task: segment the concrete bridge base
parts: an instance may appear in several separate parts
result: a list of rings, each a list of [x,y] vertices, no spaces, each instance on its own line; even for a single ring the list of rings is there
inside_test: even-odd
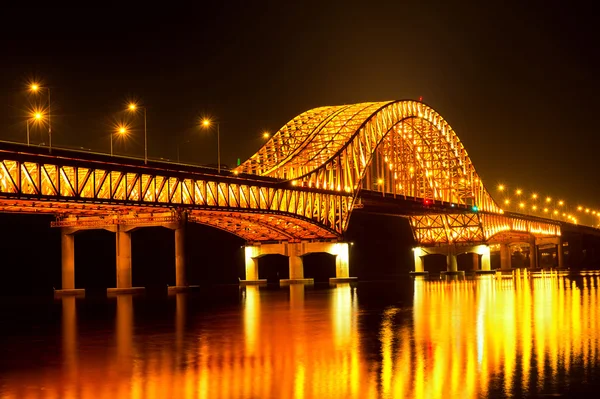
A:
[[[67,296],[85,296],[85,289],[61,289],[59,290],[54,290],[54,294],[56,297]]]
[[[62,289],[56,291],[56,295],[72,295],[83,291],[75,288],[75,235],[78,231],[101,229],[115,233],[116,241],[116,288],[107,288],[107,294],[127,294],[144,292],[145,287],[132,287],[132,269],[131,234],[134,230],[146,226],[161,226],[174,231],[175,249],[175,276],[176,286],[168,288],[168,292],[183,292],[194,288],[187,285],[186,274],[186,258],[185,253],[187,214],[182,211],[174,221],[162,222],[160,217],[154,222],[137,225],[133,224],[118,224],[106,225],[86,224],[86,218],[78,218],[79,225],[61,228],[62,266]],[[98,221],[90,217],[90,221]]]
[[[107,288],[107,295],[112,296],[112,295],[127,294],[140,294],[145,293],[145,287],[128,287],[126,288]]]
[[[341,283],[356,282],[358,281],[357,277],[331,277],[333,278],[329,278],[329,282],[332,283]]]
[[[183,286],[169,286],[168,285],[167,290],[169,294],[173,293],[188,292],[198,291],[200,287],[197,285],[185,285]]]
[[[478,275],[494,275],[496,274],[496,270],[477,270],[473,272],[475,273],[473,274]]]
[[[314,284],[314,279],[312,278],[304,278],[300,279],[280,279],[280,284],[281,286],[293,284],[305,284],[310,285]]]
[[[441,246],[431,247],[419,247],[413,248],[414,264],[414,271],[412,275],[420,275],[418,273],[424,273],[424,262],[423,258],[428,255],[436,254],[446,256],[447,271],[441,273],[449,275],[464,275],[464,271],[458,271],[457,255],[465,253],[472,254],[473,264],[473,271],[489,271],[491,268],[491,258],[490,247],[486,244],[477,245],[461,246],[454,244]]]
[[[253,280],[239,280],[239,284],[243,286],[250,285],[267,285],[267,280],[265,279],[257,279]]]
[[[245,264],[246,280],[239,281],[243,285],[242,281],[260,281],[258,274],[258,259],[263,256],[274,254],[283,255],[289,257],[289,279],[280,280],[286,284],[295,283],[312,284],[304,277],[303,256],[312,253],[327,253],[336,256],[336,279],[351,279],[348,281],[354,281],[349,276],[349,244],[342,242],[282,242],[276,243],[249,245],[245,246]]]
[[[465,272],[461,270],[454,270],[450,271],[443,271],[440,273],[441,275],[454,276],[465,276]]]

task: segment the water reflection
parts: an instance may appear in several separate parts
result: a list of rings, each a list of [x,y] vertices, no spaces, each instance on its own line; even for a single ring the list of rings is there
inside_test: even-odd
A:
[[[110,323],[88,325],[85,312],[75,298],[63,298],[62,304],[61,344],[55,357],[62,363],[59,367],[33,363],[32,368],[15,370],[0,378],[0,398],[250,398],[399,398],[474,397],[566,393],[578,378],[591,380],[598,375],[598,340],[600,336],[598,274],[572,278],[550,273],[543,275],[519,274],[506,278],[483,277],[477,280],[443,281],[414,280],[412,305],[398,306],[394,300],[375,306],[365,306],[374,295],[348,284],[339,284],[327,290],[295,285],[278,291],[250,285],[240,290],[240,304],[198,312],[197,307],[208,299],[179,294],[169,298],[170,309],[163,320],[144,321],[142,310],[153,312],[152,304],[125,294],[105,303],[115,311]]]

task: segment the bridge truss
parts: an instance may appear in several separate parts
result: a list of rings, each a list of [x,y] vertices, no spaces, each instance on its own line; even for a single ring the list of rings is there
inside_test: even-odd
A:
[[[424,209],[419,213],[398,210],[395,214],[408,216],[416,240],[422,244],[457,242],[483,242],[499,232],[512,230],[543,236],[560,235],[560,225],[554,221],[522,215],[506,215],[486,190],[458,136],[438,113],[423,103],[415,101],[388,101],[316,108],[297,116],[280,129],[258,152],[232,172],[217,173],[211,169],[161,163],[142,163],[105,156],[76,156],[71,152],[49,154],[26,147],[0,149],[0,211],[19,212],[50,212],[59,216],[55,226],[84,224],[84,217],[97,218],[85,223],[127,223],[128,218],[168,217],[164,213],[186,212],[189,220],[223,229],[250,241],[291,241],[341,238],[347,229],[352,209],[361,206],[361,192],[378,192],[381,196],[416,203],[440,204],[441,208]]]
[[[189,220],[227,230],[249,241],[290,241],[338,238],[342,232],[340,214],[348,212],[352,198],[346,195],[318,190],[304,190],[269,179],[260,180],[233,174],[201,173],[178,170],[174,164],[167,168],[124,165],[112,161],[93,161],[54,155],[31,154],[0,150],[0,211],[30,213],[54,213],[59,218],[54,225],[62,227],[157,222],[161,222],[169,213],[186,212]]]

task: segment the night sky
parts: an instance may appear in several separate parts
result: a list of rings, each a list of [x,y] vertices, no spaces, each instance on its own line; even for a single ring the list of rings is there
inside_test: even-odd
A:
[[[597,156],[600,143],[597,114],[599,88],[598,37],[591,5],[560,6],[549,2],[519,2],[504,4],[453,2],[425,5],[415,2],[396,1],[391,5],[353,7],[349,2],[315,3],[215,2],[177,9],[143,3],[134,9],[57,9],[3,9],[0,24],[0,139],[25,140],[24,110],[37,99],[26,92],[27,81],[33,78],[52,88],[53,144],[108,151],[110,126],[117,120],[132,117],[122,111],[128,98],[135,98],[148,108],[149,157],[176,158],[177,143],[192,140],[182,146],[181,157],[184,161],[206,164],[216,163],[216,134],[200,130],[197,119],[204,114],[220,121],[223,162],[234,166],[237,158],[246,159],[261,146],[263,130],[274,132],[296,115],[317,106],[397,99],[423,99],[446,118],[461,138],[485,183],[492,189],[499,182],[599,208],[600,185],[596,184]],[[118,153],[143,155],[142,119],[130,119],[135,139],[115,146]],[[40,129],[32,132],[33,142],[46,141]]]

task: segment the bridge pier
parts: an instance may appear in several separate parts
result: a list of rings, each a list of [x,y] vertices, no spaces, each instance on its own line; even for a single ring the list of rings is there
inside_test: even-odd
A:
[[[304,274],[303,259],[301,256],[301,244],[299,243],[288,244],[289,262],[289,278],[290,282],[304,280]]]
[[[131,246],[131,228],[128,228],[122,225],[118,225],[116,231],[116,288],[107,288],[107,293],[113,293],[117,294],[122,293],[134,293],[144,291],[145,287],[132,287],[132,269]]]
[[[456,247],[453,245],[449,245],[447,248],[446,262],[447,266],[447,272],[456,272],[458,271],[457,260]]]
[[[280,280],[280,284],[300,283],[314,283],[313,278],[305,278],[304,273],[303,256],[312,253],[327,253],[336,256],[336,276],[329,279],[330,282],[355,281],[357,278],[349,276],[349,244],[342,242],[303,242],[295,243],[284,242],[280,243],[253,245],[249,245],[245,247],[245,257],[246,279],[241,281],[242,284],[255,284],[266,283],[266,280],[258,278],[258,258],[271,254],[279,254],[289,257],[289,279],[284,279]]]
[[[179,222],[175,223],[171,226],[167,226],[173,230],[174,230],[175,248],[175,277],[176,285],[168,287],[168,292],[181,292],[197,288],[199,286],[189,286],[187,282],[186,255],[186,247],[187,213],[181,213]]]
[[[63,229],[61,231],[61,290],[55,290],[55,294],[60,295],[73,295],[86,293],[84,289],[75,289],[75,241],[74,232],[70,229]]]
[[[558,264],[557,267],[560,268],[564,268],[564,260],[563,245],[563,241],[561,236],[560,238],[559,236],[556,250],[557,252],[557,260]]]
[[[500,256],[501,270],[510,270],[511,268],[511,256],[509,244],[505,243],[501,243],[500,246]]]
[[[244,247],[245,255],[245,280],[240,280],[240,283],[245,284],[266,284],[268,280],[264,279],[260,280],[258,270],[258,259],[261,255],[261,247],[254,245],[249,245]]]
[[[414,273],[417,274],[421,273],[425,273],[424,268],[424,262],[422,256],[424,255],[421,247],[415,247],[417,248],[413,248],[414,264]]]
[[[529,250],[529,255],[530,263],[529,268],[532,269],[536,269],[539,267],[538,260],[538,248],[536,244],[535,238],[534,238],[530,240],[529,245],[530,249]]]

